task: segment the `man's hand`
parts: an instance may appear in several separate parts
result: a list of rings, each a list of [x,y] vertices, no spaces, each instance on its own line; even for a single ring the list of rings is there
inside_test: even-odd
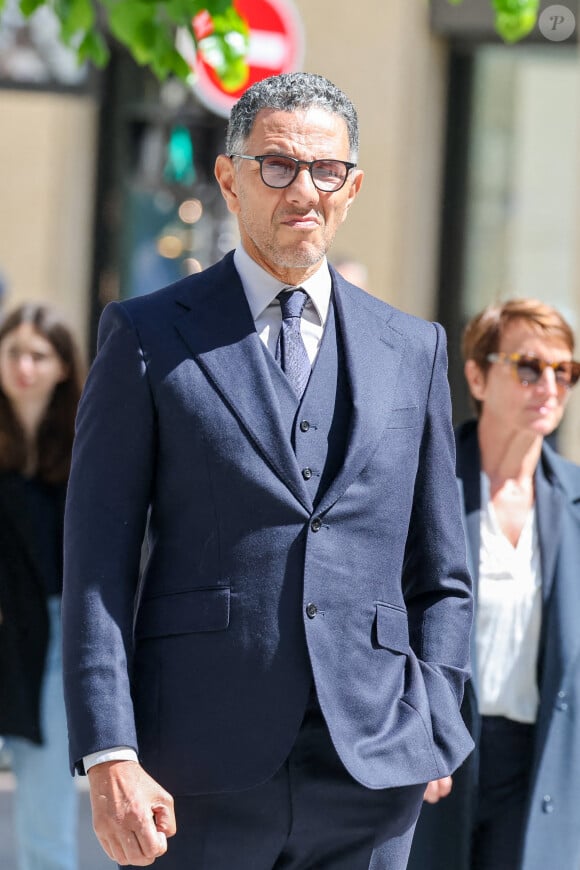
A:
[[[424,794],[424,801],[431,804],[437,803],[440,799],[448,796],[452,788],[452,776],[447,776],[440,779],[432,781],[428,783]]]
[[[88,772],[94,829],[98,839],[108,856],[120,865],[148,866],[167,851],[167,837],[173,836],[176,831],[173,798],[151,778],[137,762],[124,760],[100,763],[90,768]]]

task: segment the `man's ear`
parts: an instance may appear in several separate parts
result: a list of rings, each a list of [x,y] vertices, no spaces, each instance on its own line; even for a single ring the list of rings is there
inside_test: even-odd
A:
[[[464,369],[464,373],[470,392],[474,399],[479,401],[483,401],[486,383],[486,375],[479,366],[473,359],[469,359],[465,362]]]
[[[221,153],[217,158],[214,169],[214,173],[222,194],[229,210],[233,215],[239,213],[239,203],[236,186],[236,179],[234,167],[232,159]]]

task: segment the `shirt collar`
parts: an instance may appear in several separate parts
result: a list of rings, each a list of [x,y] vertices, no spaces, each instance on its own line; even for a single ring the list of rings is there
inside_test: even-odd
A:
[[[283,283],[267,272],[255,261],[250,257],[240,243],[234,253],[234,263],[240,277],[254,322],[275,299],[279,292],[290,285]],[[326,322],[330,301],[332,282],[326,256],[315,273],[299,285],[308,293],[311,302],[323,326]]]

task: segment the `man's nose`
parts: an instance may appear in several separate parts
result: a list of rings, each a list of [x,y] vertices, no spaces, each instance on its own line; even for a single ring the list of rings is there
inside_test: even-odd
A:
[[[300,166],[297,175],[290,185],[286,189],[291,200],[298,200],[317,201],[319,192],[315,185],[310,171],[307,166]]]

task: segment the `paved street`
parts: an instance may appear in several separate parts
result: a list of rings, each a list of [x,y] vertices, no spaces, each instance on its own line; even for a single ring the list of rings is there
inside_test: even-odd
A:
[[[108,860],[98,843],[92,830],[89,797],[80,779],[79,783],[80,797],[79,841],[79,870],[112,870],[117,866]],[[12,819],[12,802],[13,778],[9,772],[0,771],[0,869],[5,870],[17,870],[16,858]]]

